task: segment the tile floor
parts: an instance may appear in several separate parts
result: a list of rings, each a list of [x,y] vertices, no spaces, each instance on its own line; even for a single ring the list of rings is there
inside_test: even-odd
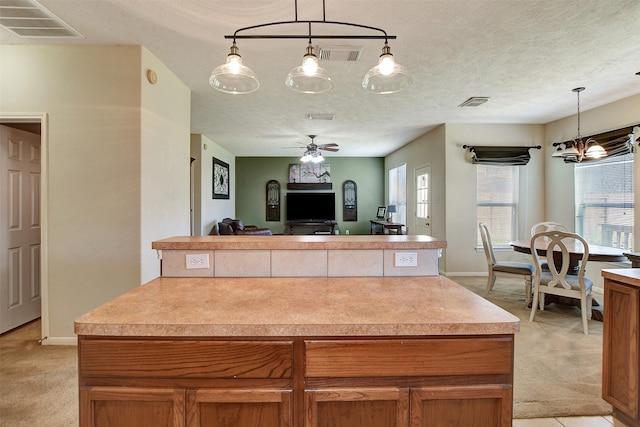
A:
[[[566,417],[548,418],[526,419],[517,419],[513,420],[512,425],[514,427],[610,427],[614,426],[613,418],[610,416],[592,416],[588,417]]]

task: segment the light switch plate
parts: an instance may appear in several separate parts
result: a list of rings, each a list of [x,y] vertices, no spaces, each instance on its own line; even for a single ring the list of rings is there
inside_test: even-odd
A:
[[[417,252],[395,252],[394,267],[417,267]]]
[[[186,269],[209,269],[209,254],[186,254]]]

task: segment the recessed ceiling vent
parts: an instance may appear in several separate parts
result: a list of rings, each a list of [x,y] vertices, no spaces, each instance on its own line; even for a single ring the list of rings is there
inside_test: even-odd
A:
[[[0,0],[0,25],[20,37],[25,38],[85,38],[34,0]]]
[[[460,103],[459,107],[475,107],[481,105],[485,103],[489,100],[489,97],[471,97],[464,101],[461,105]]]
[[[361,54],[362,50],[362,46],[355,46],[338,45],[334,46],[318,46],[318,50],[319,54],[318,57],[320,60],[335,61],[357,61]]]
[[[310,120],[326,120],[330,121],[335,119],[335,114],[315,113],[311,113],[307,115]]]

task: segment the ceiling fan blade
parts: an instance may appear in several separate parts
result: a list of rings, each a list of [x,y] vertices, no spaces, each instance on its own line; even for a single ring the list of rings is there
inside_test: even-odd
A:
[[[322,148],[331,147],[338,147],[338,144],[334,143],[330,143],[326,144],[318,144],[318,147]]]
[[[324,151],[328,151],[335,152],[339,151],[339,148],[337,147],[324,147],[320,146],[317,148]]]

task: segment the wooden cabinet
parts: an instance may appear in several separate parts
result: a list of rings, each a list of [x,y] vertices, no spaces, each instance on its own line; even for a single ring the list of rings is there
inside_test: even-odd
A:
[[[639,351],[640,343],[638,335],[640,331],[640,319],[639,315],[640,295],[639,280],[634,277],[638,269],[627,269],[627,273],[619,270],[603,270],[604,282],[604,319],[603,342],[603,374],[602,395],[605,400],[612,404],[614,417],[629,426],[640,427],[640,415],[639,411],[640,401],[639,386],[640,380],[638,371],[640,364]]]
[[[216,426],[250,426],[273,427],[292,427],[291,390],[248,389],[234,390],[222,390],[200,389],[187,391],[186,425],[195,427]]]
[[[376,427],[478,426],[510,426],[512,418],[512,390],[513,340],[506,337],[440,337],[442,338],[416,339],[309,340],[305,342],[305,373],[307,388],[305,392],[306,414],[305,427],[345,427],[361,425]]]
[[[506,427],[511,425],[512,412],[513,356],[513,335],[483,336],[320,338],[293,337],[285,339],[149,338],[79,337],[80,426],[168,426],[354,427],[422,427],[431,426]]]
[[[121,426],[154,427],[184,427],[185,395],[184,389],[161,388],[151,387],[80,387],[80,426],[106,427]]]

